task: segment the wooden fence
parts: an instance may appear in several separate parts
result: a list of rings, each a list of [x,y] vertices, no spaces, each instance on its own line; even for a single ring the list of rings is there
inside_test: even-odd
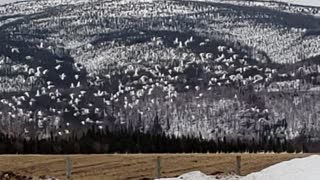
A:
[[[70,157],[66,155],[65,160],[66,166],[65,164],[66,178],[69,180],[73,179],[72,178],[72,161]],[[161,157],[157,155],[155,167],[155,178],[161,178],[162,176],[162,168]],[[235,159],[235,165],[234,170],[237,175],[241,176],[241,156],[237,155]]]

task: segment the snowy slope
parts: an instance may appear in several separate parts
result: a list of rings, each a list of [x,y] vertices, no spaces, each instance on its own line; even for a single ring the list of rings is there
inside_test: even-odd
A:
[[[285,2],[293,4],[301,5],[310,6],[315,6],[320,7],[320,0],[276,0],[280,2]]]
[[[0,5],[12,3],[19,1],[22,1],[20,0],[0,0]]]
[[[295,159],[288,161],[282,162],[275,165],[269,167],[259,172],[253,173],[241,178],[234,176],[219,177],[215,176],[208,176],[198,171],[187,173],[176,178],[164,178],[160,180],[182,180],[180,179],[187,180],[215,180],[217,179],[224,180],[279,180],[320,180],[320,155],[314,155],[305,158],[301,158]]]

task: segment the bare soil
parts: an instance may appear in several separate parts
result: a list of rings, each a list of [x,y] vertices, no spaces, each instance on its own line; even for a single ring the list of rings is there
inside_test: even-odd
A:
[[[174,177],[192,171],[199,170],[207,174],[227,173],[231,173],[235,171],[235,165],[236,155],[241,155],[241,174],[244,175],[261,170],[271,165],[294,158],[304,157],[311,154],[130,154],[126,155],[122,154],[114,154],[112,155],[106,154],[104,155],[70,155],[72,162],[72,179],[81,180],[127,180],[154,179],[156,175],[156,162],[157,156],[161,156],[162,174],[163,177]],[[0,172],[12,172],[18,175],[32,177],[49,176],[61,179],[66,179],[65,164],[65,155],[0,155]]]

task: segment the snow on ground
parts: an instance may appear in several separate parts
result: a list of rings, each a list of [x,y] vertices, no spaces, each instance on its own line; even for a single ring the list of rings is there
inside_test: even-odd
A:
[[[182,175],[176,178],[162,178],[157,180],[218,180],[216,179],[223,180],[238,180],[239,178],[240,177],[233,176],[229,175],[231,176],[208,176],[199,171],[193,171],[195,172],[190,172]]]
[[[290,3],[293,4],[308,6],[315,6],[320,7],[320,0],[277,0],[277,1]]]
[[[12,3],[19,1],[22,1],[20,0],[0,0],[0,5],[2,5]]]
[[[320,178],[320,156],[318,155],[313,155],[315,156],[310,156],[305,158],[301,158],[295,159],[288,161],[282,162],[280,163],[267,168],[259,172],[250,174],[245,177],[241,178],[241,180],[319,180]]]
[[[299,158],[288,161],[282,162],[275,165],[269,167],[259,172],[253,173],[241,178],[236,176],[208,176],[204,174],[199,171],[196,171],[184,174],[176,178],[164,178],[158,180],[218,180],[216,179],[225,180],[320,180],[320,155],[315,155],[304,158]]]

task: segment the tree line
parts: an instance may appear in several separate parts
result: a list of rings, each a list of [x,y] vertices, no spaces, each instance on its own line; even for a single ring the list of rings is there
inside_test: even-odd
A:
[[[55,136],[51,133],[51,137],[46,139],[32,138],[29,139],[17,137],[11,137],[0,133],[0,154],[72,154],[117,153],[229,153],[236,152],[240,153],[247,152],[253,153],[262,152],[288,152],[290,153],[303,151],[308,153],[308,150],[304,140],[300,141],[301,143],[295,140],[289,140],[277,138],[262,138],[258,141],[254,138],[245,140],[240,138],[234,139],[223,138],[215,140],[208,140],[201,137],[184,136],[178,137],[171,135],[167,135],[163,133],[150,133],[134,132],[126,130],[120,130],[111,132],[107,130],[103,130],[91,128],[79,135],[72,133],[68,137],[62,136]]]

